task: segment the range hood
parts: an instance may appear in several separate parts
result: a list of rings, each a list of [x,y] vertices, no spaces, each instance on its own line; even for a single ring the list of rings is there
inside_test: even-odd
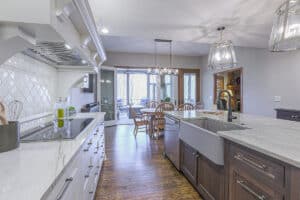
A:
[[[1,18],[0,27],[0,51],[5,53],[0,56],[0,64],[16,53],[21,52],[44,62],[56,65],[88,65],[92,66],[97,70],[106,60],[106,56],[88,0],[28,0],[24,1],[16,0],[10,0],[0,7]]]

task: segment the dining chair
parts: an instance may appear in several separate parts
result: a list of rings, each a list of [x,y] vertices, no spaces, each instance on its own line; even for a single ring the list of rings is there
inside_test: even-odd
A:
[[[156,108],[159,104],[159,102],[155,101],[150,101],[147,105],[148,108]]]
[[[159,135],[161,131],[163,131],[165,127],[165,124],[164,111],[174,111],[175,107],[174,104],[167,102],[166,102],[159,104],[156,108],[155,115],[155,119],[153,123],[154,123],[154,129],[157,135]]]
[[[204,105],[200,102],[197,102],[194,107],[195,107],[195,110],[203,110],[204,109]]]
[[[146,133],[148,133],[149,129],[149,122],[147,118],[147,115],[141,114],[137,114],[135,110],[131,107],[130,108],[130,112],[132,117],[134,121],[135,128],[134,129],[134,135],[136,136],[140,129],[141,130],[145,130]]]
[[[183,111],[194,110],[195,109],[193,104],[189,103],[185,103],[180,105],[179,105],[177,110],[179,111]]]

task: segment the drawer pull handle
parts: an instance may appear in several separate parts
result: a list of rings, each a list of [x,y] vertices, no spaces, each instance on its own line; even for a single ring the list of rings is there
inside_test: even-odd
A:
[[[83,177],[88,178],[90,177],[90,175],[91,171],[93,167],[93,165],[89,165],[88,168],[89,168],[85,176]]]
[[[73,180],[73,178],[71,177],[66,179],[61,191],[59,193],[56,199],[57,200],[58,200],[62,199],[69,186]]]
[[[268,167],[267,166],[263,164],[259,164],[255,162],[250,159],[246,158],[244,155],[238,153],[238,154],[235,155],[234,158],[242,162],[243,162],[248,165],[254,167],[258,169],[262,172],[268,176],[273,179],[275,179],[275,176],[272,174],[268,172],[267,171]]]
[[[261,200],[266,200],[266,197],[264,195],[260,195],[255,192],[255,191],[245,184],[245,182],[240,180],[237,180],[236,183],[240,185],[243,189],[255,197],[256,199]]]

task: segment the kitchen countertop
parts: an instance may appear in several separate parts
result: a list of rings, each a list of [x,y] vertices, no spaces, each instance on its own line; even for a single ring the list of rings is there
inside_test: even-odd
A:
[[[282,161],[293,166],[300,168],[300,123],[291,121],[276,119],[272,118],[253,115],[233,113],[239,118],[234,120],[233,119],[233,123],[245,126],[250,129],[229,131],[217,132],[220,136],[226,139],[242,145],[254,150],[262,153],[269,156]],[[219,120],[226,121],[227,117],[227,111],[219,115],[205,114],[201,111],[173,111],[171,112],[166,112],[166,115],[170,115],[178,119],[201,118],[205,118],[205,117]]]
[[[98,124],[104,120],[104,113],[79,113],[72,118],[95,118],[75,139],[71,140],[44,142],[21,143],[19,148],[15,150],[3,153],[0,153],[0,199],[6,200],[39,200],[79,149],[86,139],[89,134],[96,126]]]

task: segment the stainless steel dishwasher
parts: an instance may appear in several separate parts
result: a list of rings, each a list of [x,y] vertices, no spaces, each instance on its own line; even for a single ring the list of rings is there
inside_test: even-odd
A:
[[[164,149],[165,155],[173,164],[179,171],[180,169],[180,151],[179,138],[180,120],[173,117],[169,115],[165,115],[165,122],[164,141]]]

